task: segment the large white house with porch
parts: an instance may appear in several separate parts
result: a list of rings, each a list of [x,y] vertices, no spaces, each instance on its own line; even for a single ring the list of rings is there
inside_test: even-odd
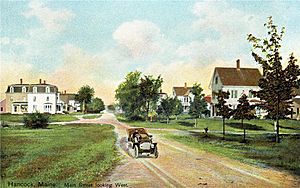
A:
[[[251,91],[257,91],[260,89],[258,85],[258,81],[262,76],[260,72],[257,68],[240,68],[240,61],[239,58],[236,62],[236,67],[216,67],[213,74],[211,81],[210,86],[212,93],[211,116],[215,118],[217,110],[214,106],[217,104],[216,93],[221,90],[230,93],[229,99],[227,99],[227,103],[231,106],[232,109],[236,109],[238,104],[238,100],[242,94],[246,94],[250,103],[254,104],[259,102],[259,98],[254,97]],[[259,116],[265,115],[261,109],[257,108],[256,111],[256,115]]]

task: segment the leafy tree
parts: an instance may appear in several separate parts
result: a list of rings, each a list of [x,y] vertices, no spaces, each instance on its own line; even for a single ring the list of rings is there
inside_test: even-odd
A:
[[[254,106],[251,106],[248,100],[246,95],[244,93],[238,100],[239,104],[238,104],[236,109],[234,110],[233,111],[233,118],[236,119],[240,119],[241,121],[242,127],[244,131],[244,134],[243,141],[246,142],[246,133],[243,121],[245,119],[249,120],[254,118],[255,116],[253,110],[254,110]]]
[[[93,88],[87,85],[83,86],[79,89],[79,90],[76,96],[76,100],[78,100],[81,104],[82,102],[82,112],[86,113],[87,111],[87,104],[89,104],[91,102],[92,98],[93,97],[95,92]]]
[[[225,136],[225,119],[229,119],[231,115],[231,110],[229,105],[226,105],[226,99],[229,99],[229,92],[225,92],[220,90],[218,93],[216,93],[218,103],[214,106],[217,108],[217,116],[222,116],[223,128],[223,136]]]
[[[181,114],[182,114],[183,110],[183,107],[179,99],[177,99],[177,97],[173,100],[175,100],[175,104],[174,113],[176,115],[176,119],[177,121],[177,116]]]
[[[140,100],[142,101],[143,105],[143,109],[145,109],[146,117],[146,121],[148,120],[150,108],[150,105],[156,105],[157,102],[159,97],[159,90],[161,87],[163,80],[159,75],[157,79],[156,79],[151,75],[147,76],[144,76],[144,78],[141,78],[141,81],[139,85],[140,93]]]
[[[140,98],[140,88],[139,83],[140,85],[141,72],[137,71],[135,71],[127,74],[125,81],[121,83],[118,87],[115,92],[115,97],[118,102],[119,107],[124,111],[126,117],[130,119],[135,119],[139,118],[141,112],[141,108],[142,104]]]
[[[202,114],[206,113],[207,109],[207,104],[204,98],[203,89],[202,89],[200,84],[196,83],[195,82],[193,86],[191,89],[192,94],[194,95],[194,99],[190,101],[189,114],[195,118],[195,126],[197,126],[197,119],[198,117],[201,118]]]
[[[165,115],[167,119],[167,125],[169,122],[169,117],[173,114],[175,107],[176,99],[170,98],[172,97],[168,97],[166,98],[161,100],[161,103],[158,109],[158,113]]]
[[[90,112],[94,112],[99,113],[104,110],[105,110],[105,106],[103,100],[97,97],[95,99],[94,97],[89,105],[88,103],[87,110]]]
[[[26,114],[23,119],[24,125],[25,127],[33,129],[43,128],[47,128],[49,121],[49,115],[36,112],[37,113],[34,113]]]
[[[269,17],[268,22],[264,25],[267,29],[268,37],[261,39],[256,37],[251,34],[248,35],[248,41],[253,45],[252,54],[256,62],[257,62],[262,66],[263,70],[263,77],[259,80],[259,84],[258,84],[261,89],[260,91],[256,92],[256,96],[258,96],[263,102],[263,107],[268,113],[268,117],[273,119],[276,123],[276,141],[280,143],[279,136],[279,120],[287,117],[287,115],[291,114],[292,97],[294,97],[293,88],[298,88],[297,82],[297,78],[300,74],[299,66],[296,64],[297,58],[296,60],[292,53],[289,57],[288,64],[284,69],[282,63],[282,57],[280,54],[281,43],[285,28],[283,27],[280,32],[277,26],[273,22],[272,17]]]

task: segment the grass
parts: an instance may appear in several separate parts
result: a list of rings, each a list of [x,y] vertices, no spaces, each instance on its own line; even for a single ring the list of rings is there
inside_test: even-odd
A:
[[[6,186],[8,181],[30,182],[37,183],[38,181],[49,182],[53,182],[57,185],[54,187],[62,187],[65,182],[76,183],[91,183],[95,181],[101,181],[103,176],[113,167],[118,160],[117,150],[115,144],[116,138],[113,132],[113,126],[107,125],[71,124],[69,125],[50,125],[48,129],[41,129],[35,130],[6,128],[1,130],[1,177]]]
[[[78,120],[78,118],[77,118],[71,114],[52,114],[54,115],[50,115],[49,120],[51,122],[66,122]],[[0,119],[1,121],[10,122],[15,122],[22,123],[24,115],[20,114],[0,114]]]
[[[222,119],[197,119],[197,127],[194,127],[195,119],[187,119],[187,115],[178,118],[178,120],[172,119],[168,125],[165,121],[148,122],[144,121],[130,121],[122,116],[118,115],[118,120],[126,123],[130,126],[136,127],[157,128],[171,129],[186,130],[198,130],[203,131],[207,126],[210,131],[222,131]],[[274,128],[273,121],[269,120],[254,119],[249,121],[245,119],[244,123],[246,126],[247,133],[263,133],[274,132]],[[300,133],[300,121],[292,120],[280,120],[280,133]],[[226,124],[225,129],[226,131],[235,132],[244,132],[241,126],[240,121],[236,120],[226,120]]]
[[[101,115],[90,115],[84,116],[81,118],[86,119],[94,119],[99,118],[103,115],[99,114]]]

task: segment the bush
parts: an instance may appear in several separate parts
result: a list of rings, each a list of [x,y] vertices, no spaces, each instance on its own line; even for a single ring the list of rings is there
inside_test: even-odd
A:
[[[24,122],[24,126],[28,128],[34,129],[43,128],[47,128],[49,121],[49,115],[47,114],[35,113],[31,113],[33,114],[28,114],[24,116],[23,120]]]

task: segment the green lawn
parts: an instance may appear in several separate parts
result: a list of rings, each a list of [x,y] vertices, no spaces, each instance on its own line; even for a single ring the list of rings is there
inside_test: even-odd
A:
[[[77,183],[90,183],[96,181],[101,181],[102,177],[115,165],[118,160],[117,150],[115,144],[116,138],[113,130],[113,126],[107,125],[70,124],[72,125],[51,125],[46,129],[34,129],[36,130],[25,129],[1,128],[1,176],[4,181],[2,181],[7,188],[7,181],[24,182],[32,182],[36,184],[39,181],[56,183],[56,187],[63,187],[64,182]]]
[[[94,119],[99,118],[103,115],[100,114],[98,115],[89,115],[81,117],[84,119]]]
[[[134,121],[128,120],[122,116],[118,115],[118,120],[126,123],[131,126],[137,127],[156,128],[178,129],[179,130],[199,130],[203,131],[207,126],[210,131],[222,131],[222,119],[197,119],[197,127],[194,127],[195,119],[187,119],[187,115],[184,115],[184,118],[180,117],[179,116],[178,120],[172,119],[168,125],[165,121],[158,122]],[[244,122],[247,128],[247,132],[252,133],[261,133],[274,132],[274,128],[273,121],[269,120],[254,119],[249,121],[245,120]],[[281,128],[280,129],[280,133],[300,133],[300,121],[292,120],[281,120],[280,123]],[[241,128],[240,121],[236,120],[226,120],[226,124],[225,129],[226,131],[237,132],[243,132],[243,129]]]
[[[51,122],[66,122],[78,120],[78,118],[77,118],[71,114],[52,114],[54,115],[50,115],[49,120]],[[25,115],[11,114],[0,114],[0,119],[1,121],[10,122],[15,122],[22,123],[23,121],[23,116]]]

